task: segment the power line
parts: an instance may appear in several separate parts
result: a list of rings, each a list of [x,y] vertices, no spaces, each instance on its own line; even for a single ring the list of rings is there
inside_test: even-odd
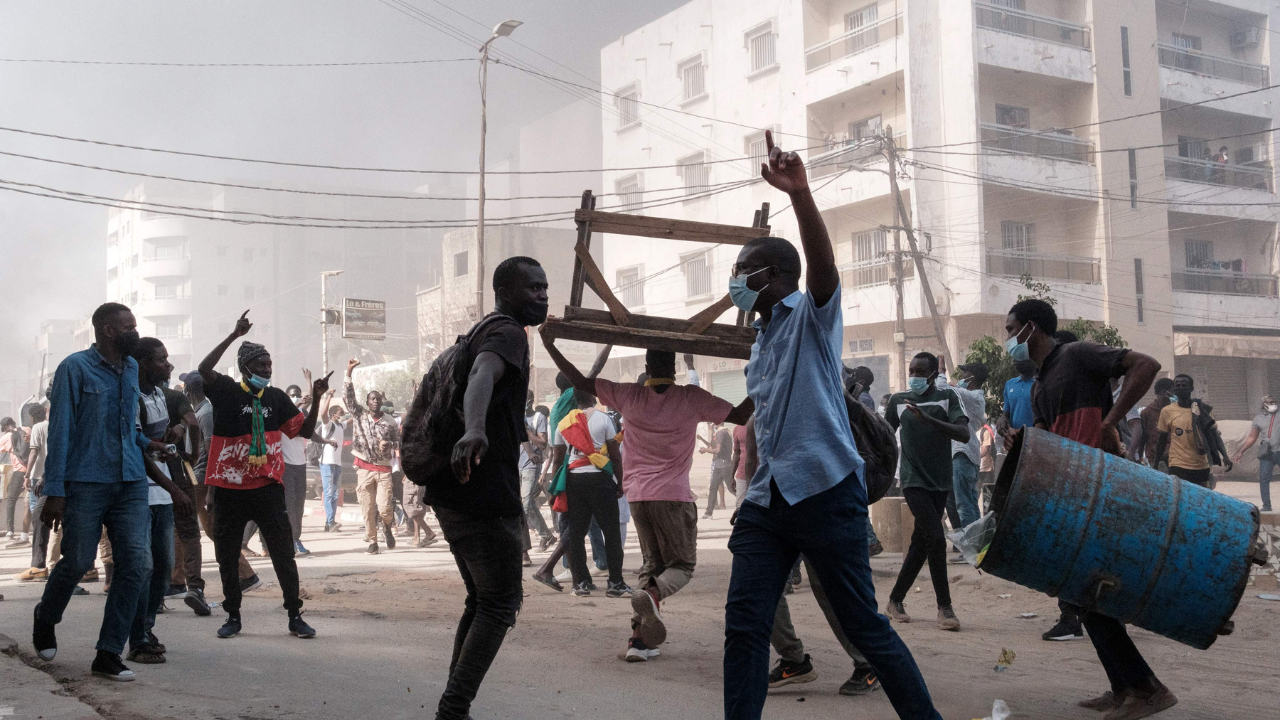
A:
[[[1012,151],[1003,151],[998,148],[994,148],[990,151],[978,152],[971,153],[939,150],[933,150],[925,148],[899,148],[906,152],[922,152],[932,154],[978,157],[984,157],[1013,154],[1020,154]],[[1115,148],[1092,150],[1088,154],[1096,154],[1126,152],[1133,150],[1163,149],[1182,146],[1182,142],[1167,143],[1141,146],[1129,148]],[[1276,127],[1256,131],[1203,139],[1196,139],[1207,143],[1252,136],[1270,134],[1276,132],[1280,127]],[[1056,133],[1058,130],[1047,130],[1015,135],[1010,135],[1008,139],[1018,140],[1024,137],[1040,136],[1041,133]],[[977,142],[985,143],[989,141],[982,140]]]
[[[113,61],[17,58],[0,58],[0,62],[20,64],[48,64],[114,66],[178,67],[225,68],[265,68],[269,67],[286,68],[381,66],[418,65],[445,63],[474,62],[473,58],[428,59],[388,61],[321,62],[317,63],[221,63],[211,62],[195,63],[191,62]]]

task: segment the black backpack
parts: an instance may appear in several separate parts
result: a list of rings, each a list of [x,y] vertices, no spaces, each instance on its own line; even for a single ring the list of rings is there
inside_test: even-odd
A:
[[[454,344],[439,355],[426,373],[403,421],[401,445],[401,466],[406,478],[425,487],[435,477],[450,466],[453,448],[465,431],[463,403],[468,377],[474,361],[470,349],[470,340],[484,328],[501,321],[515,322],[511,317],[498,314],[492,314],[479,322],[465,335],[458,336]]]
[[[864,462],[864,475],[869,505],[881,499],[894,484],[898,458],[898,450],[895,432],[889,424],[875,412],[868,409],[846,391],[845,400],[850,424],[859,453]]]

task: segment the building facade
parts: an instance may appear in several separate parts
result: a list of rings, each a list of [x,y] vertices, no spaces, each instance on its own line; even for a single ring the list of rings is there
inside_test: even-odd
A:
[[[617,93],[604,112],[604,168],[647,168],[606,172],[605,189],[684,188],[685,200],[640,213],[745,226],[763,201],[773,203],[773,233],[798,243],[794,217],[783,209],[787,199],[754,178],[764,153],[763,128],[773,128],[780,145],[803,155],[842,270],[846,363],[873,367],[879,393],[904,387],[902,359],[924,349],[962,359],[972,341],[987,334],[1002,340],[1005,313],[1030,284],[1046,284],[1064,322],[1079,318],[1115,326],[1129,345],[1158,358],[1166,370],[1191,373],[1220,418],[1249,418],[1263,393],[1280,391],[1280,307],[1271,133],[1280,103],[1269,76],[1280,6],[1261,0],[781,0],[696,0],[602,49],[602,83]],[[617,282],[628,308],[652,314],[686,317],[723,295],[737,247],[617,238],[606,241],[606,276]],[[918,273],[907,255],[898,297],[894,266],[895,234],[902,251],[910,250],[890,189],[886,139],[899,149],[899,184],[943,330],[939,341]],[[722,382],[737,383],[740,369],[726,367]]]
[[[254,327],[249,339],[266,345],[273,355],[279,384],[301,383],[301,368],[321,370],[321,271],[343,271],[327,280],[327,305],[340,308],[343,297],[386,301],[388,332],[386,341],[343,341],[338,328],[329,329],[329,367],[341,369],[349,356],[370,364],[417,357],[415,291],[438,280],[440,229],[336,229],[219,222],[138,210],[112,209],[107,226],[107,299],[131,306],[137,318],[141,335],[162,338],[179,373],[193,369],[210,349],[230,332],[240,314],[249,308]],[[285,216],[341,217],[404,220],[425,217],[460,217],[461,200],[436,203],[254,192],[227,188],[194,189],[150,182],[131,191],[124,199],[214,210],[250,211]]]

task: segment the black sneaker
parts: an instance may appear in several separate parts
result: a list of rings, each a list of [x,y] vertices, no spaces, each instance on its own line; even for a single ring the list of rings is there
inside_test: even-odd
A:
[[[136,680],[136,674],[124,664],[119,655],[103,650],[99,650],[96,657],[91,666],[91,673],[96,676],[124,682]]]
[[[582,596],[589,596],[593,587],[591,583],[586,582],[582,582],[574,585],[571,591],[573,595],[581,597]]]
[[[184,599],[185,604],[192,609],[197,616],[209,616],[211,613],[211,607],[205,599],[202,589],[192,587],[188,590]]]
[[[217,632],[217,636],[222,639],[228,639],[236,636],[242,630],[241,620],[239,615],[229,615],[225,623]]]
[[[613,598],[632,597],[635,591],[623,581],[617,583],[609,582],[606,591],[606,597]]]
[[[314,638],[317,632],[303,620],[301,613],[290,616],[288,627],[290,634],[297,637],[305,639]]]
[[[249,577],[240,580],[240,588],[242,594],[255,590],[261,587],[263,583],[256,573]]]
[[[396,545],[396,541],[392,526],[384,523],[384,538],[387,549],[394,549]]]
[[[869,694],[880,687],[878,677],[873,669],[869,668],[856,669],[849,680],[844,683],[838,691],[840,695],[855,696]]]
[[[55,625],[41,620],[39,616],[39,607],[38,603],[33,612],[33,644],[39,658],[46,661],[51,661],[55,658],[57,651],[57,643],[55,629]]]
[[[777,665],[771,670],[768,678],[770,690],[791,684],[812,682],[817,679],[818,675],[811,662],[810,657],[807,653],[801,663],[790,662],[784,659],[780,659]]]
[[[1082,639],[1084,635],[1081,623],[1067,619],[1060,619],[1056,625],[1042,635],[1042,640],[1049,641],[1066,641]]]
[[[375,555],[379,553],[378,543],[374,542],[370,543],[366,551],[366,554]]]
[[[186,584],[171,584],[168,588],[165,594],[165,597],[176,597],[185,596],[187,589]]]
[[[155,647],[159,653],[166,653],[166,646],[158,640],[158,637],[151,631],[147,631],[146,636],[146,643]]]
[[[149,643],[147,643],[128,651],[127,659],[132,662],[136,662],[144,664],[161,664],[166,662],[166,655],[155,646]]]

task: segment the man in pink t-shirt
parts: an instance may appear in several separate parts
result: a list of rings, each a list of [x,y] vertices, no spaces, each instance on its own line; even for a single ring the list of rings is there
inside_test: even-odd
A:
[[[658,655],[657,646],[666,640],[666,631],[658,605],[688,583],[696,561],[697,509],[689,478],[699,422],[744,424],[755,409],[749,397],[736,407],[697,386],[675,386],[675,352],[649,350],[646,355],[647,382],[642,383],[620,383],[584,377],[554,346],[553,341],[544,336],[544,345],[552,358],[577,389],[596,395],[602,403],[622,413],[625,427],[625,459],[623,483],[643,556],[637,591],[632,598],[632,634],[624,658],[631,662],[645,661]]]

